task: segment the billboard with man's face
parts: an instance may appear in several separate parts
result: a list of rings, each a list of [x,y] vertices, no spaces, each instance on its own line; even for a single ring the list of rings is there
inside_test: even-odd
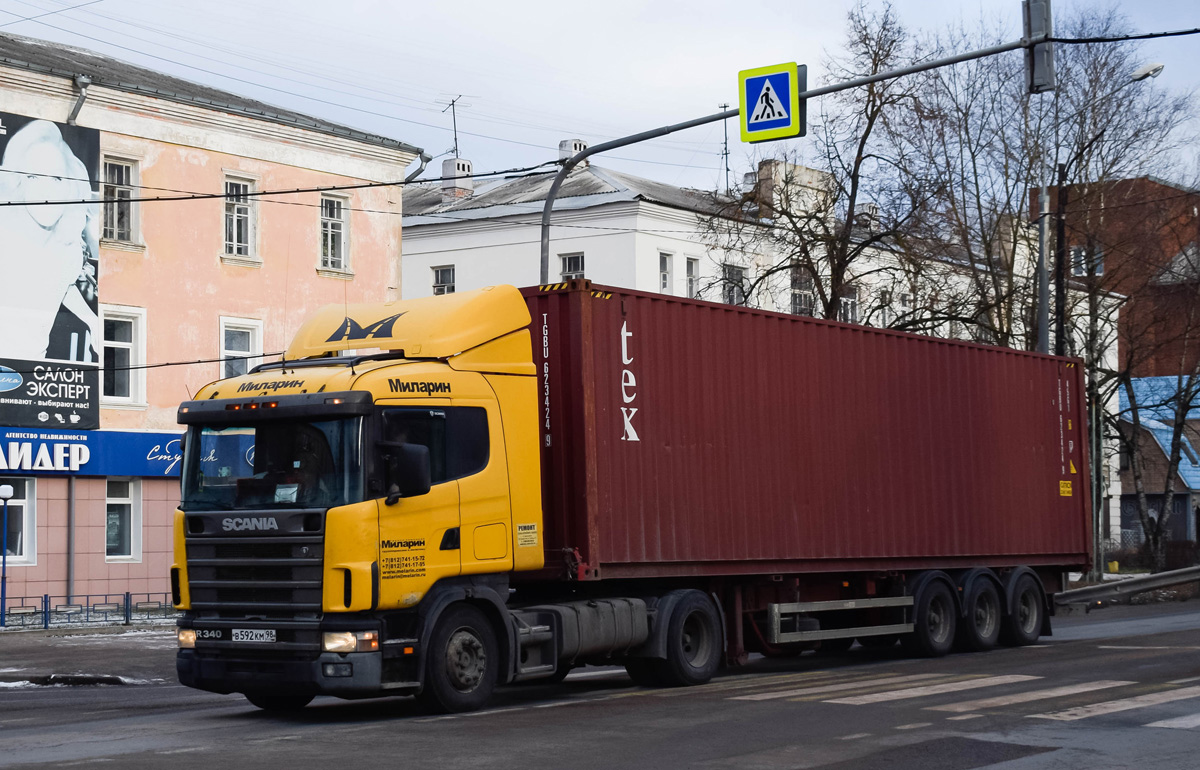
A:
[[[0,425],[18,427],[93,429],[99,424],[99,351],[102,346],[98,313],[99,171],[99,131],[0,112],[0,416]]]

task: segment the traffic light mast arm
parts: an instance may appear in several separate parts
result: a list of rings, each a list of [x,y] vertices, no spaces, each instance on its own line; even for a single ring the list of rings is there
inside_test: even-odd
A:
[[[540,283],[544,285],[550,283],[549,276],[550,226],[554,202],[565,178],[578,163],[592,155],[667,135],[682,130],[738,116],[741,110],[733,109],[703,117],[662,127],[613,140],[589,147],[564,161],[550,188],[544,205],[541,222],[541,250]],[[878,82],[1033,46],[1048,41],[1049,35],[1040,35],[1032,38],[1023,38],[1016,41],[922,63],[823,87],[806,90],[798,95],[800,100],[842,91]]]

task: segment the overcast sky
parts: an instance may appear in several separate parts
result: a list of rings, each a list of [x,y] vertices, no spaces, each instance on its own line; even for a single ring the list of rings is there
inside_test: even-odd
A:
[[[0,0],[0,30],[84,47],[151,68],[407,142],[438,156],[454,146],[447,101],[462,94],[457,111],[460,155],[473,161],[476,172],[531,165],[556,158],[558,140],[576,136],[592,143],[718,112],[721,103],[737,104],[737,71],[787,61],[809,64],[810,83],[822,81],[825,54],[838,52],[852,0],[693,0],[689,2],[613,0],[603,3],[461,0],[451,2],[395,0],[94,0]],[[668,183],[711,189],[722,182],[722,123],[715,123],[594,159],[600,165]],[[914,31],[935,31],[956,20],[996,19],[1016,38],[1020,36],[1020,0],[895,0],[897,15]],[[1184,90],[1200,87],[1200,36],[1144,42],[1142,57],[1168,65],[1151,87]],[[1120,0],[1112,3],[1138,32],[1200,27],[1200,4],[1192,0]],[[730,150],[735,179],[751,168],[755,148],[739,142],[736,122],[729,123]],[[1096,1],[1054,0],[1056,17]],[[79,7],[35,20],[18,19],[73,6]],[[437,176],[440,157],[425,175]]]

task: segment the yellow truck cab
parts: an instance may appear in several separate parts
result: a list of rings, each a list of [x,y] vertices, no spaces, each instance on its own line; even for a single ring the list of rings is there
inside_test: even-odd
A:
[[[179,408],[179,421],[187,427],[180,508],[174,516],[174,605],[183,612],[177,669],[183,684],[218,692],[243,692],[255,704],[269,708],[299,707],[319,693],[353,697],[425,692],[436,707],[453,710],[478,706],[496,682],[512,679],[518,670],[506,607],[508,573],[543,567],[537,408],[527,305],[514,287],[495,287],[457,295],[374,305],[325,306],[301,327],[281,362],[262,364],[245,375],[211,383]],[[433,643],[454,662],[439,660],[428,682],[426,652]]]

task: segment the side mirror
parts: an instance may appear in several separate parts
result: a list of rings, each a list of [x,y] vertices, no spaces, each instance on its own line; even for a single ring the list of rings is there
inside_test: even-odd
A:
[[[418,444],[400,444],[390,448],[387,458],[388,494],[385,505],[394,505],[403,497],[413,497],[427,494],[431,487],[431,466],[428,447]]]

